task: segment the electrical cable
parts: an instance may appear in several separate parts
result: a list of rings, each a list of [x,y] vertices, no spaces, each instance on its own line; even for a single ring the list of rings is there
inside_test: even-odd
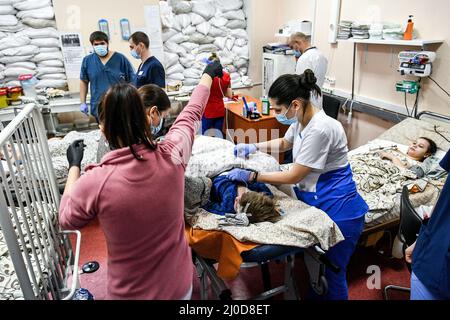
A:
[[[409,110],[407,103],[407,94],[408,93],[404,92],[404,101],[408,117],[409,117],[411,116]]]
[[[439,126],[435,125],[434,126],[434,131],[438,134],[444,139],[448,142],[450,142],[450,140],[443,135],[442,133],[437,130],[437,127]]]
[[[428,76],[429,79],[433,81],[436,85],[450,97],[450,93],[444,89],[441,85],[430,76]]]

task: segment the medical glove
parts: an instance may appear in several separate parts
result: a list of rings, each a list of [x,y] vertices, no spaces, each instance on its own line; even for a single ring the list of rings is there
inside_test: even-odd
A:
[[[218,218],[219,222],[219,226],[248,226],[250,223],[248,217],[245,213],[238,213],[236,214],[227,214]]]
[[[203,74],[205,74],[205,73],[211,76],[211,78],[213,78],[217,77],[222,78],[223,76],[223,68],[219,61],[215,61],[212,63],[207,65],[205,69],[204,70]]]
[[[81,169],[81,164],[84,154],[84,150],[85,146],[84,144],[84,140],[76,140],[68,147],[67,152],[67,157],[69,165],[69,169],[74,166],[75,166]]]
[[[257,148],[255,144],[237,144],[234,149],[234,153],[235,157],[246,158],[248,158],[250,154],[252,154],[256,152],[257,150]]]
[[[228,179],[234,182],[242,182],[246,183],[250,182],[250,179],[252,172],[244,169],[237,169],[237,168],[232,170],[228,173],[226,175]]]
[[[87,115],[88,113],[88,105],[85,103],[81,103],[80,107],[80,111],[85,114]]]

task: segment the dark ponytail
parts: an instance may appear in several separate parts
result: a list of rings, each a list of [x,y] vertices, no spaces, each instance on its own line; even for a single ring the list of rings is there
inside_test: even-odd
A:
[[[148,84],[143,86],[138,89],[138,93],[139,93],[143,101],[145,108],[151,108],[155,105],[160,113],[169,109],[170,109],[171,105],[169,98],[163,89],[156,85],[152,84]]]
[[[319,96],[322,95],[321,89],[317,84],[317,79],[312,70],[308,69],[301,75],[289,74],[280,76],[271,86],[268,94],[270,98],[275,100],[278,105],[282,105],[289,106],[292,102],[294,100],[299,98],[306,101],[310,101],[312,94]]]

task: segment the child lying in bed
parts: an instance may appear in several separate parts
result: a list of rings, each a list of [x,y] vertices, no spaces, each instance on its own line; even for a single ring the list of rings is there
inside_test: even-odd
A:
[[[405,154],[398,150],[391,150],[397,154],[385,152],[379,152],[380,158],[392,161],[397,167],[408,169],[417,175],[417,178],[429,177],[434,178],[440,178],[445,172],[439,165],[440,159],[435,156],[437,149],[436,143],[431,139],[424,137],[420,137],[410,146],[406,154]]]
[[[185,211],[189,213],[193,213],[200,207],[209,212],[223,216],[226,214],[234,214],[238,212],[242,212],[245,208],[250,223],[256,223],[265,221],[276,222],[280,217],[280,211],[269,189],[263,183],[251,183],[246,186],[240,185],[231,181],[225,176],[218,176],[212,179],[206,178],[201,178],[185,177]]]

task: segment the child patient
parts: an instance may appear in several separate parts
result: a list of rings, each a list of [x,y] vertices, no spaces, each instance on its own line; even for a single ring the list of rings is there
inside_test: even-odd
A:
[[[209,212],[223,216],[226,214],[234,214],[242,211],[246,208],[245,212],[249,215],[248,219],[250,223],[256,223],[265,221],[272,222],[276,222],[280,217],[280,211],[269,189],[263,183],[250,183],[246,186],[231,181],[225,176],[218,176],[212,179],[187,177],[185,179],[185,211],[189,213],[193,213],[200,207]]]
[[[434,156],[437,151],[436,143],[430,139],[425,137],[421,137],[414,141],[413,143],[409,148],[406,155],[398,150],[393,150],[397,155],[386,152],[379,152],[380,158],[392,161],[397,166],[401,168],[405,168],[410,170],[416,174],[418,178],[422,178],[425,176],[439,176],[444,171],[440,169],[439,164],[440,159]]]

